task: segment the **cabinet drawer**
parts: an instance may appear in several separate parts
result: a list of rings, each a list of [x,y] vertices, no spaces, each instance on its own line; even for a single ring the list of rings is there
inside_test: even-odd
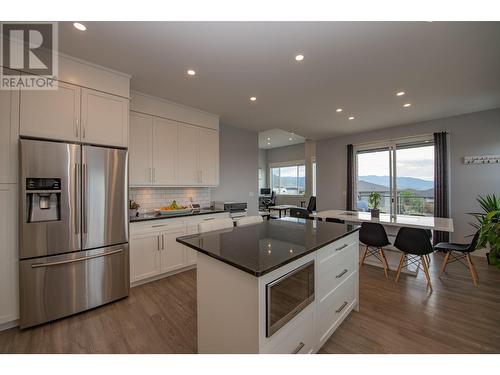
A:
[[[355,272],[336,289],[326,296],[325,300],[318,301],[317,308],[316,334],[319,347],[328,339],[342,321],[352,309],[353,306],[356,301],[356,285],[358,276],[358,272]]]
[[[172,218],[173,219],[158,220],[154,220],[147,222],[131,223],[130,227],[131,235],[153,232],[160,232],[174,230],[180,230],[185,229],[185,223],[182,219],[178,219]]]
[[[347,250],[348,247],[354,243],[359,244],[358,238],[358,232],[355,232],[328,245],[319,250],[318,249],[317,257],[318,261],[322,261],[322,260],[331,256],[340,254]]]
[[[279,330],[264,351],[265,353],[274,354],[307,354],[315,351],[314,340],[313,317],[313,308],[304,310],[304,314],[295,321],[290,323]]]
[[[318,291],[317,296],[319,301],[323,300],[331,291],[337,287],[353,273],[358,269],[359,249],[356,241],[338,253],[332,253],[328,256],[317,262],[318,267],[317,274],[317,287]]]

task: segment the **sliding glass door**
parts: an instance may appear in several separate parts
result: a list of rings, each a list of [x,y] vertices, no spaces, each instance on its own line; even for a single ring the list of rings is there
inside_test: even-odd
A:
[[[434,147],[431,137],[423,137],[419,139],[394,141],[369,145],[357,146],[355,150],[356,154],[354,199],[358,211],[368,211],[370,207],[368,203],[369,195],[373,192],[379,192],[382,198],[380,209],[382,213],[412,215],[433,216],[434,208]]]

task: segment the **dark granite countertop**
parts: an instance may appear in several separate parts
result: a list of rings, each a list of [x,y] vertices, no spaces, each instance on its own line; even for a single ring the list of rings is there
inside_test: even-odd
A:
[[[138,222],[153,220],[171,219],[172,218],[186,217],[211,214],[226,212],[223,210],[218,210],[207,208],[202,209],[186,213],[169,215],[161,215],[158,213],[152,213],[140,214],[139,216],[129,217],[129,223]]]
[[[251,225],[193,235],[178,237],[177,241],[204,254],[236,267],[255,276],[261,276],[337,240],[357,231],[360,227],[344,224],[339,224],[312,220],[285,218],[286,219],[265,221],[261,224]]]

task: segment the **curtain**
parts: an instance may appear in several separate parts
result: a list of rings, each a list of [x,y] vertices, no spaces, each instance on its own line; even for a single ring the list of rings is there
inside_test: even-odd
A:
[[[439,133],[434,133],[434,145],[435,149],[434,154],[434,216],[437,217],[450,218],[449,205],[448,169],[447,132],[441,132]],[[433,240],[434,245],[440,242],[449,242],[449,232],[434,231]]]
[[[350,211],[354,209],[353,204],[353,172],[354,168],[353,164],[354,160],[353,149],[353,145],[348,143],[347,148],[347,176],[346,199],[346,210]]]

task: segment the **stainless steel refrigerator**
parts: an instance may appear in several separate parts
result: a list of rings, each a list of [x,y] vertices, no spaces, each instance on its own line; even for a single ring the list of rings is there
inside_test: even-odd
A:
[[[95,307],[127,296],[129,291],[129,267],[127,185],[127,150],[38,140],[20,139],[20,244],[19,248],[20,262],[20,327],[24,328],[60,318]]]

